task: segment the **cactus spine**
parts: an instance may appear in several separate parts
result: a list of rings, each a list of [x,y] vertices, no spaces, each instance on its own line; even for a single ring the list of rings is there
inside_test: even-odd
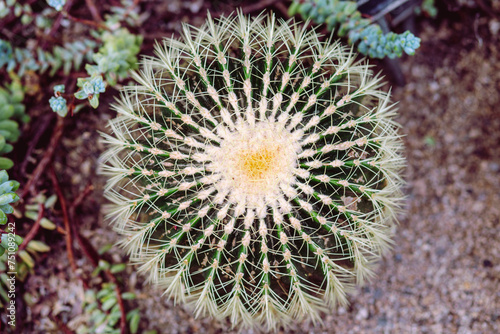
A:
[[[156,46],[156,56],[143,59],[141,70],[133,75],[139,84],[127,87],[115,107],[119,115],[109,123],[111,134],[103,135],[110,148],[103,155],[102,172],[110,176],[105,193],[111,201],[108,218],[123,236],[121,243],[148,278],[163,287],[165,295],[194,306],[196,315],[229,316],[234,325],[272,329],[290,319],[308,318],[319,321],[319,312],[338,303],[346,304],[346,292],[372,275],[373,262],[391,245],[390,229],[399,204],[401,179],[398,173],[404,162],[400,154],[401,143],[393,119],[395,112],[387,94],[380,90],[381,78],[372,75],[367,64],[355,61],[355,56],[337,42],[320,42],[317,34],[292,21],[282,22],[269,15],[251,19],[240,14],[215,21],[209,18],[202,28],[185,26],[182,40],[166,39]]]

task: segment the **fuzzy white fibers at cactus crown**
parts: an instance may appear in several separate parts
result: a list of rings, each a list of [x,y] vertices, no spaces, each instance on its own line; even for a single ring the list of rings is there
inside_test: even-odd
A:
[[[288,188],[295,183],[294,171],[297,167],[297,157],[302,148],[299,142],[300,137],[296,132],[292,133],[285,128],[283,123],[268,121],[260,121],[252,125],[243,122],[223,139],[219,146],[211,146],[206,149],[207,157],[210,162],[206,168],[212,172],[217,181],[214,185],[218,193],[225,193],[230,194],[226,200],[234,206],[244,202],[246,208],[255,208],[260,214],[260,218],[266,218],[266,207],[279,200],[284,200],[285,195],[282,188]]]
[[[148,278],[164,289],[165,295],[192,306],[196,315],[229,316],[233,325],[271,329],[287,323],[289,319],[320,319],[320,311],[336,304],[347,302],[346,293],[372,275],[373,264],[390,245],[390,230],[401,199],[399,171],[404,162],[400,154],[401,144],[393,118],[395,114],[387,93],[380,90],[381,79],[371,73],[367,64],[355,61],[355,56],[337,42],[321,42],[317,33],[291,21],[281,23],[272,16],[252,18],[239,15],[214,21],[210,17],[202,28],[185,26],[182,40],[166,39],[156,47],[156,56],[144,58],[141,71],[133,74],[139,85],[126,87],[115,108],[119,116],[110,122],[110,134],[103,135],[110,148],[103,156],[102,172],[110,176],[105,193],[111,201],[108,218],[123,236],[121,243]]]

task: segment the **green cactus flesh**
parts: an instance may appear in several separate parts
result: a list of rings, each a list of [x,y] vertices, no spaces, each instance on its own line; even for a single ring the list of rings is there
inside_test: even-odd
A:
[[[108,218],[123,236],[121,243],[150,280],[162,287],[166,296],[193,306],[196,315],[229,316],[233,325],[245,327],[262,326],[268,329],[284,324],[289,319],[319,319],[321,310],[347,302],[346,293],[372,275],[374,263],[391,244],[390,230],[401,199],[399,171],[404,163],[400,153],[402,144],[394,120],[395,111],[387,93],[381,91],[381,79],[371,73],[367,64],[355,60],[355,56],[337,42],[319,40],[317,33],[291,21],[278,21],[273,16],[253,18],[238,15],[213,21],[210,17],[202,28],[185,26],[183,40],[165,39],[156,48],[156,56],[143,59],[141,70],[133,74],[139,85],[126,87],[115,108],[119,115],[109,123],[111,134],[103,136],[110,148],[103,156],[102,172],[110,177],[105,192],[111,203]]]

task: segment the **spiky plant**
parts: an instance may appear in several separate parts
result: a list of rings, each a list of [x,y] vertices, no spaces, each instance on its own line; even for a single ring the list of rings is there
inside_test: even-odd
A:
[[[270,330],[290,319],[319,319],[320,311],[339,303],[346,304],[346,292],[372,275],[373,263],[391,243],[390,231],[399,200],[401,180],[398,171],[404,162],[399,153],[401,144],[393,118],[395,111],[387,93],[380,90],[381,78],[372,74],[367,63],[357,61],[351,52],[332,40],[321,42],[317,33],[291,21],[278,21],[273,16],[250,18],[238,15],[213,21],[210,17],[202,28],[184,26],[182,40],[166,39],[156,46],[156,56],[143,59],[141,70],[133,75],[140,85],[127,87],[115,108],[119,115],[109,123],[112,135],[103,135],[110,148],[103,156],[103,172],[110,176],[105,193],[112,203],[108,217],[123,236],[121,243],[150,280],[163,287],[165,295],[194,306],[196,315],[229,316],[232,323],[248,327],[262,325]]]

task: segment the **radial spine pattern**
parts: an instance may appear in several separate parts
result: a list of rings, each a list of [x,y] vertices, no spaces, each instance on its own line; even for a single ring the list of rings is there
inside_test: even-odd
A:
[[[122,244],[149,279],[163,287],[165,295],[194,306],[196,315],[229,316],[233,324],[249,327],[261,325],[271,330],[291,319],[319,319],[321,310],[346,301],[346,292],[372,275],[373,263],[390,244],[390,229],[401,198],[399,171],[404,162],[400,155],[401,143],[393,119],[395,112],[387,94],[380,90],[381,79],[371,73],[367,64],[355,61],[355,56],[337,42],[320,42],[317,34],[291,21],[282,22],[269,15],[253,18],[238,15],[216,21],[209,18],[202,28],[184,26],[183,40],[166,39],[156,47],[156,57],[144,58],[141,70],[134,75],[139,85],[127,87],[115,107],[119,116],[110,122],[111,135],[103,135],[110,148],[103,156],[103,173],[110,175],[105,194],[112,202],[108,217],[123,236]]]

